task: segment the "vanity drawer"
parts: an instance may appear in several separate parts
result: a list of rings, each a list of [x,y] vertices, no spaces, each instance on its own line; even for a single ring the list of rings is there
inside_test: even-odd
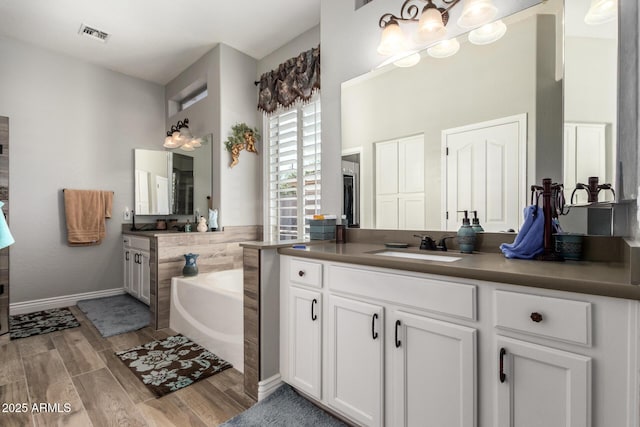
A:
[[[148,238],[131,236],[129,235],[123,235],[123,246],[141,250],[150,251],[150,241]]]
[[[458,317],[467,320],[476,320],[476,286],[452,281],[438,280],[431,277],[422,277],[379,271],[374,271],[336,265],[329,265],[328,270],[328,285],[331,291],[356,295],[436,313]]]
[[[591,345],[591,303],[587,302],[512,292],[495,290],[495,327],[517,331],[541,337],[583,345]]]
[[[300,260],[295,258],[290,261],[289,278],[290,282],[318,288],[322,288],[322,264]]]

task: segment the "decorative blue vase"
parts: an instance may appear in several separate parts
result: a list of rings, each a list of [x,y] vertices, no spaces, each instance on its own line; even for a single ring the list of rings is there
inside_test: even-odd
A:
[[[188,254],[184,254],[185,260],[185,265],[182,271],[184,277],[196,276],[198,273],[198,268],[196,262],[196,260],[199,255],[197,254],[190,253]]]

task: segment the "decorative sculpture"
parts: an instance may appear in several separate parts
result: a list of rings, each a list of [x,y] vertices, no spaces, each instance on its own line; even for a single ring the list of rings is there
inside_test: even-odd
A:
[[[251,128],[245,123],[239,123],[231,127],[231,134],[225,142],[226,149],[231,153],[232,160],[230,167],[235,166],[239,160],[240,151],[245,149],[249,152],[252,152],[258,154],[256,146],[257,141],[261,138],[257,128]]]

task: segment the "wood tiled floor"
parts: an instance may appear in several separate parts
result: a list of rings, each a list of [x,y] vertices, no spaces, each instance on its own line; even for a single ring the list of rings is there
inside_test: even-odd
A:
[[[144,386],[113,353],[174,334],[170,329],[156,331],[149,328],[104,339],[82,312],[75,307],[70,308],[81,323],[81,327],[12,341],[3,341],[0,345],[0,406],[0,426],[76,426],[80,427],[125,426],[160,426],[195,427],[216,426],[246,409],[255,402],[244,393],[243,376],[238,370],[230,369],[158,399]],[[35,412],[31,410],[34,403],[60,403],[60,412]],[[27,403],[29,411],[20,413],[8,405],[12,403],[16,404]],[[64,411],[64,404],[70,404],[70,411]]]

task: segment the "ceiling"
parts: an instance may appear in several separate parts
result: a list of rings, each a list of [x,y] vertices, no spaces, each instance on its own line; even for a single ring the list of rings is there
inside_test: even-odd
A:
[[[20,40],[96,64],[115,71],[164,85],[219,43],[223,43],[241,51],[256,59],[262,58],[320,22],[320,0],[270,0],[266,1],[244,0],[58,0],[0,0],[0,35]],[[106,43],[79,36],[78,31],[82,23],[112,35]]]

